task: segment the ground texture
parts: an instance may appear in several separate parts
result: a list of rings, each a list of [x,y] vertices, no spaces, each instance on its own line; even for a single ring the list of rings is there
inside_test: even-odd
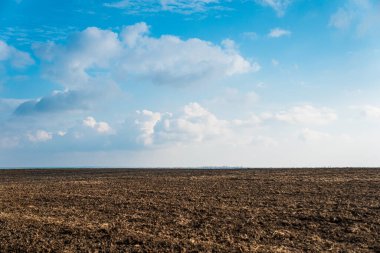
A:
[[[311,169],[249,170],[92,170],[0,170],[0,252],[208,252],[318,252],[322,251],[343,252],[380,252],[380,169]]]

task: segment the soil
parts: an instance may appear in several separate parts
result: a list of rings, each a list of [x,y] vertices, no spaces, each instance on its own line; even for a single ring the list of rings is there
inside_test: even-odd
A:
[[[28,170],[0,170],[0,252],[319,252],[323,251],[338,252],[380,252],[380,169],[257,169],[235,170],[144,169],[50,169]]]

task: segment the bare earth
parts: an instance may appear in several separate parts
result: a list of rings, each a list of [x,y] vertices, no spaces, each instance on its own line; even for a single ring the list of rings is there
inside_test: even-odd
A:
[[[344,252],[380,252],[380,169],[314,169],[230,170],[155,170],[85,169],[67,170],[0,170],[0,252],[39,252],[43,251],[66,252],[228,252],[316,252],[321,251]]]

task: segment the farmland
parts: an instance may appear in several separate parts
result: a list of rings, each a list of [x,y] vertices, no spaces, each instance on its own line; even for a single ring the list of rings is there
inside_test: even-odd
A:
[[[40,169],[36,170],[0,170],[0,252],[18,251],[93,252],[295,252],[315,251],[352,252],[380,252],[380,169],[267,169],[223,170],[155,169]]]

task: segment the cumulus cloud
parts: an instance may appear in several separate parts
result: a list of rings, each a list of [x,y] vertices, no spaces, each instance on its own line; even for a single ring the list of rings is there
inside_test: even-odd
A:
[[[90,77],[96,75],[98,70],[99,71],[111,68],[111,62],[120,55],[121,48],[121,44],[116,33],[107,30],[103,30],[93,27],[89,27],[83,31],[76,33],[69,37],[67,45],[60,45],[53,42],[36,44],[33,46],[36,53],[43,61],[45,65],[44,75],[49,78],[63,85],[68,88],[77,88],[90,83],[91,79]]]
[[[271,30],[268,34],[269,37],[272,38],[279,38],[285,36],[290,36],[291,34],[292,33],[288,30],[286,30],[279,28],[275,28]]]
[[[340,138],[308,128],[312,125],[323,126],[336,119],[335,112],[327,108],[318,108],[308,105],[294,107],[278,112],[246,116],[237,119],[221,118],[198,103],[189,103],[176,112],[155,112],[148,110],[137,111],[136,115],[124,121],[112,122],[112,128],[108,122],[96,120],[93,116],[84,117],[79,115],[81,120],[72,120],[67,124],[52,124],[36,120],[33,125],[24,126],[18,123],[29,118],[16,117],[18,129],[13,130],[14,124],[10,124],[6,131],[10,133],[0,135],[0,144],[4,146],[15,147],[20,144],[23,148],[35,147],[34,143],[40,143],[39,148],[51,148],[87,151],[96,150],[124,150],[148,148],[153,149],[169,148],[177,146],[208,145],[226,145],[232,148],[253,146],[265,148],[278,148],[284,139],[289,137],[289,132],[278,130],[285,125],[271,124],[275,121],[290,123],[296,128],[299,124],[305,128],[296,136],[291,135],[305,141],[340,141],[345,139]],[[27,133],[20,139],[16,138],[20,132]]]
[[[175,118],[171,117],[167,117],[160,121],[157,127],[157,135],[159,139],[170,140],[180,140],[185,141],[192,140],[197,142],[201,142],[205,139],[223,135],[228,132],[227,123],[226,121],[218,119],[215,115],[208,111],[197,103],[190,103],[183,108],[182,114]]]
[[[182,40],[176,36],[166,35],[157,38],[153,38],[146,35],[147,30],[145,24],[138,24],[125,28],[122,33],[125,43],[128,47],[125,51],[125,60],[119,64],[123,73],[134,75],[157,84],[165,84],[182,85],[217,77],[228,76],[245,73],[252,71],[258,71],[260,66],[256,63],[251,63],[240,55],[235,48],[233,41],[229,40],[224,40],[220,46],[195,38],[186,40]]]
[[[130,0],[122,0],[120,1],[104,3],[105,8],[106,7],[122,9],[126,10],[129,13],[134,13],[155,12],[166,11],[184,14],[191,14],[199,12],[204,12],[210,9],[219,8],[217,9],[223,8],[217,4],[221,1],[217,0],[146,0],[142,1]]]
[[[58,130],[57,135],[62,137],[66,135],[68,133],[65,131],[59,131]]]
[[[146,110],[137,112],[139,118],[134,122],[139,130],[137,141],[144,145],[157,145],[171,143],[183,143],[202,142],[214,140],[218,140],[233,145],[246,145],[279,146],[277,139],[261,134],[259,129],[272,129],[273,125],[267,123],[271,121],[277,121],[297,125],[316,125],[323,126],[337,119],[337,115],[333,110],[324,107],[317,108],[310,105],[298,106],[293,107],[286,110],[273,113],[252,114],[247,118],[229,120],[221,119],[197,103],[191,103],[183,107],[179,113],[159,113]],[[306,141],[313,141],[319,139],[326,139],[330,135],[327,134],[306,128],[299,134],[299,138]]]
[[[27,137],[30,142],[45,142],[51,140],[53,138],[53,134],[44,130],[37,130],[37,131],[33,133],[29,133],[28,132]]]
[[[76,34],[69,39],[67,45],[60,45],[53,43],[35,45],[36,53],[46,62],[44,74],[48,77],[59,82],[69,88],[81,86],[86,84],[91,85],[93,78],[103,75],[120,80],[124,80],[136,78],[158,84],[184,85],[206,80],[250,72],[258,71],[260,67],[257,63],[251,62],[241,56],[231,40],[225,40],[220,46],[215,44],[195,38],[184,40],[172,35],[164,35],[158,38],[148,36],[149,28],[144,22],[126,27],[118,34],[108,30],[103,30],[93,27]]]
[[[139,120],[135,122],[140,126],[141,134],[139,138],[144,144],[149,145],[155,143],[177,142],[178,143],[199,142],[216,137],[221,136],[229,132],[227,121],[218,119],[215,115],[208,111],[197,103],[190,103],[184,107],[180,114],[174,115],[170,113],[166,113],[162,114],[158,113],[154,113],[146,110],[138,113],[145,117],[145,121]]]
[[[97,122],[94,117],[89,116],[83,120],[83,125],[87,127],[91,128],[95,130],[99,133],[103,134],[107,134],[112,132],[112,129],[107,122],[102,122],[104,121]]]
[[[257,3],[262,5],[265,6],[271,7],[277,14],[280,17],[284,16],[285,12],[287,8],[293,1],[294,0],[256,0]]]
[[[4,41],[0,40],[0,62],[9,62],[12,67],[19,68],[23,68],[30,65],[34,64],[34,61],[28,53],[19,50],[9,45]]]
[[[141,23],[137,23],[134,25],[123,27],[125,28],[121,31],[120,36],[122,40],[126,45],[130,47],[134,47],[139,40],[145,35],[149,33],[149,27],[146,23],[142,22]]]
[[[137,138],[137,142],[145,145],[149,145],[153,144],[153,139],[155,131],[154,128],[158,121],[162,119],[162,114],[157,112],[153,112],[148,110],[144,110],[140,111],[137,111],[138,118],[136,119],[134,123],[136,124],[138,128],[141,133]]]
[[[275,113],[265,113],[260,117],[265,120],[275,120],[295,124],[309,124],[324,125],[329,123],[337,119],[337,114],[331,109],[325,107],[319,108],[314,107],[310,105],[304,105],[302,106],[296,106],[286,110]]]

